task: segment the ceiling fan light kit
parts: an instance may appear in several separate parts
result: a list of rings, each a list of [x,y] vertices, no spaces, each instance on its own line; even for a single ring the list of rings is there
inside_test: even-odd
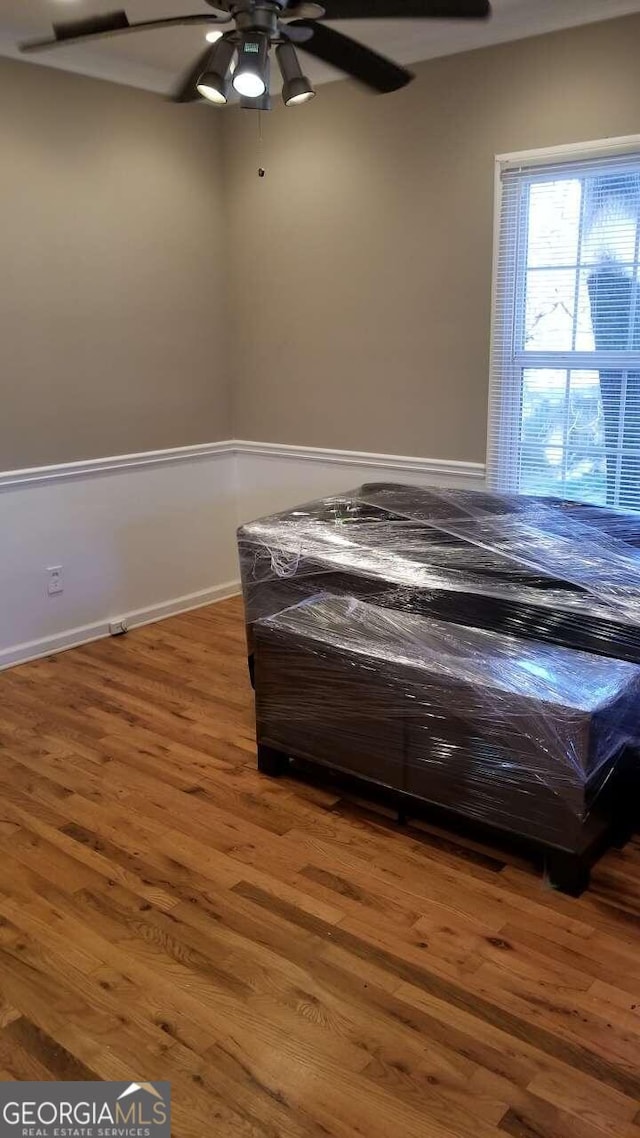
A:
[[[225,105],[229,99],[231,83],[231,71],[236,52],[235,44],[225,38],[221,38],[210,53],[207,65],[196,81],[196,88],[199,94],[210,102],[219,105]]]
[[[276,46],[276,54],[283,81],[282,96],[285,106],[292,106],[299,105],[310,100],[316,93],[308,78],[304,76],[294,47],[289,41]]]
[[[486,19],[491,13],[490,0],[323,0],[322,5],[308,0],[205,0],[213,12],[163,18],[131,24],[124,10],[53,25],[53,37],[23,43],[19,50],[29,54],[75,43],[154,29],[191,25],[209,27],[208,46],[182,78],[170,99],[179,104],[205,99],[219,106],[228,103],[232,86],[241,95],[241,105],[263,109],[269,105],[269,54],[274,46],[283,79],[283,101],[288,108],[308,101],[316,94],[298,59],[296,48],[350,76],[378,94],[399,90],[413,80],[412,72],[320,21],[371,19]],[[218,34],[217,25],[233,24],[232,30]]]
[[[236,91],[245,98],[254,99],[260,98],[267,92],[270,40],[267,34],[252,32],[243,33],[238,49],[238,63],[233,75],[233,86]]]

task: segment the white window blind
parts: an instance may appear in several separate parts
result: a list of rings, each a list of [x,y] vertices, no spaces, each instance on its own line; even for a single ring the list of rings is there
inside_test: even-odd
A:
[[[494,312],[488,460],[490,484],[496,489],[563,497],[640,512],[640,149],[637,155],[556,163],[540,167],[503,168],[501,211]]]

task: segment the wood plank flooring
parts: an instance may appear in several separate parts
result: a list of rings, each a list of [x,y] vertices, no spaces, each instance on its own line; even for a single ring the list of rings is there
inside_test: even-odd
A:
[[[291,779],[270,782],[257,774],[240,602],[236,599],[0,674],[0,1079],[169,1079],[173,1085],[174,1138],[559,1138],[640,1138],[640,841],[607,855],[594,872],[591,890],[578,901],[548,891],[532,866],[420,826],[402,830],[367,806]]]

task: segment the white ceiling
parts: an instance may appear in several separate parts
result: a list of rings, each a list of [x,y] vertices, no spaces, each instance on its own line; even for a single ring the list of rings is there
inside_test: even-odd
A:
[[[425,21],[345,21],[334,25],[402,63],[409,63],[640,11],[640,0],[493,0],[494,16],[488,23]],[[203,47],[204,31],[196,28],[179,28],[121,37],[85,46],[72,46],[25,58],[34,62],[162,92],[169,90],[182,70]],[[202,11],[212,13],[203,0],[0,0],[0,55],[17,56],[17,43],[22,39],[49,35],[52,23],[125,7],[131,21]],[[339,74],[305,57],[306,70],[317,83],[331,79]]]

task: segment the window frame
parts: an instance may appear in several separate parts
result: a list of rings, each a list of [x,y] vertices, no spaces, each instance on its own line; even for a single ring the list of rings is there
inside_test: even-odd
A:
[[[494,159],[494,203],[489,388],[486,451],[486,481],[489,488],[500,492],[519,493],[522,416],[521,411],[524,369],[593,370],[624,369],[625,356],[632,371],[632,357],[637,362],[638,352],[581,352],[573,351],[529,352],[519,351],[514,347],[522,342],[522,325],[525,319],[526,264],[525,252],[528,238],[528,212],[521,209],[515,254],[499,278],[503,259],[503,243],[508,239],[503,230],[503,176],[509,169],[526,172],[527,168],[539,170],[562,163],[604,160],[636,155],[640,161],[640,134],[496,155]],[[526,182],[520,185],[520,193],[526,192]]]

